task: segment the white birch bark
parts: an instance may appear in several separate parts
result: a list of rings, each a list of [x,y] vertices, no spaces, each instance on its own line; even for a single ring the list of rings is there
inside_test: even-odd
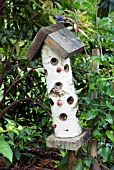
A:
[[[52,116],[53,120],[56,125],[55,132],[55,136],[58,137],[65,138],[70,137],[74,137],[80,135],[82,131],[80,126],[76,117],[76,113],[78,109],[78,103],[77,105],[78,100],[78,96],[76,95],[74,86],[72,80],[72,72],[70,64],[70,58],[64,59],[60,56],[53,50],[47,45],[45,43],[42,49],[42,60],[43,66],[46,71],[46,78],[48,94],[51,101],[51,106]],[[58,67],[62,70],[59,72],[57,72],[57,69]],[[58,105],[58,101],[61,101],[62,105]]]

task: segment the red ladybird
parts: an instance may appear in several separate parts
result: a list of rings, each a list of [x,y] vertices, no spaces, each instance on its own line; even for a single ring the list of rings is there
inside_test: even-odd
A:
[[[53,122],[52,125],[53,128],[56,128],[57,125]]]
[[[58,66],[56,70],[58,71],[56,72],[61,72],[62,71],[62,67],[60,66]]]
[[[58,100],[57,103],[58,106],[61,106],[62,105],[62,101],[60,100]]]

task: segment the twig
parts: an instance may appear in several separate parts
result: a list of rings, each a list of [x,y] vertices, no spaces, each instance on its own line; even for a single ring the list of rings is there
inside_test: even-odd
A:
[[[0,119],[3,115],[4,114],[11,108],[17,104],[21,102],[25,102],[30,101],[35,103],[39,106],[43,106],[42,105],[39,101],[38,103],[35,98],[22,98],[24,99],[20,99],[16,101],[15,101],[8,106],[5,107],[0,113]],[[50,117],[51,115],[51,113],[50,115],[48,110],[47,112],[49,115]]]
[[[13,54],[15,49],[18,42],[18,40],[16,40],[16,42],[12,48],[11,55],[10,53],[9,58],[6,57],[5,61],[6,59],[6,66],[3,68],[1,73],[0,74],[0,84],[2,84],[3,80],[3,78],[5,74],[10,67],[10,59]]]
[[[1,101],[0,101],[1,104],[3,100],[4,100],[8,93],[8,94],[12,87],[17,84],[20,80],[23,79],[26,75],[29,74],[29,73],[31,70],[26,73],[24,76],[21,77],[17,80],[16,81],[14,80],[13,83],[10,86],[4,95]],[[15,79],[16,79],[16,78]]]
[[[10,58],[13,54],[15,49],[18,42],[18,39],[17,39],[13,47],[10,55],[9,58],[10,60]]]

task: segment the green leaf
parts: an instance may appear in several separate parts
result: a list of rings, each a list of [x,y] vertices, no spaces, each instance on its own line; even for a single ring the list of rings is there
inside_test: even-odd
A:
[[[43,126],[47,123],[48,119],[47,117],[43,117],[42,122],[42,126]]]
[[[5,131],[1,126],[0,129],[0,133],[5,132]]]
[[[97,84],[93,82],[92,83],[91,82],[89,86],[91,90],[95,90],[97,88],[93,87]]]
[[[93,131],[93,137],[97,139],[98,139],[102,136],[98,129],[97,129]]]
[[[20,149],[24,150],[22,149],[24,149],[23,140],[22,138],[19,142],[19,145]]]
[[[66,154],[67,153],[63,150],[60,150],[60,154],[59,155],[64,158]]]
[[[114,130],[114,124],[110,126],[112,127],[111,128]]]
[[[107,101],[106,100],[106,104],[109,109],[114,111],[114,106],[113,106]]]
[[[92,56],[92,59],[95,61],[100,62],[101,60],[102,59],[98,56]]]
[[[107,113],[107,114],[105,119],[108,123],[113,124],[113,119],[111,114]]]
[[[100,79],[99,78],[98,85],[98,89],[101,90],[102,90],[106,87],[107,81],[103,81]],[[100,80],[101,80],[101,81],[100,82]]]
[[[83,6],[87,8],[90,6],[90,3],[86,2],[82,2]]]
[[[112,141],[114,142],[114,135],[113,131],[111,131],[107,130],[106,133],[107,137]]]
[[[110,62],[114,63],[114,56],[110,56],[109,59]]]
[[[20,160],[21,154],[19,150],[17,150],[14,152],[16,158],[18,159],[16,160]]]
[[[85,157],[84,160],[84,162],[87,168],[91,168],[90,167],[92,163],[93,162],[92,157]]]
[[[57,167],[59,169],[61,169],[66,163],[67,165],[68,155],[68,154],[65,155],[65,156],[60,162]]]
[[[8,143],[8,141],[7,143],[4,139],[0,139],[0,153],[4,155],[2,156],[5,156],[8,160],[9,158],[10,162],[12,162],[13,154],[13,153]]]
[[[98,113],[98,110],[97,110],[92,109],[88,111],[87,114],[87,118],[85,119],[90,120],[94,118],[95,118]]]
[[[73,170],[83,170],[84,168],[84,162],[80,159],[79,159],[76,161],[76,165]]]
[[[98,152],[101,156],[102,154],[102,156],[104,160],[104,162],[108,161],[109,156],[111,151],[110,152],[110,148],[106,146],[105,148],[104,146],[100,148]]]

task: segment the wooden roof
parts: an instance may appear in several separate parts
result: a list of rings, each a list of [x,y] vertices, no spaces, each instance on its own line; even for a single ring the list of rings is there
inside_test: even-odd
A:
[[[58,53],[60,55],[64,58],[66,58],[74,55],[75,54],[80,52],[84,48],[84,44],[73,34],[60,23],[49,26],[41,28],[35,37],[25,54],[26,57],[31,61],[37,59],[40,55],[41,49],[44,43],[45,43]]]

